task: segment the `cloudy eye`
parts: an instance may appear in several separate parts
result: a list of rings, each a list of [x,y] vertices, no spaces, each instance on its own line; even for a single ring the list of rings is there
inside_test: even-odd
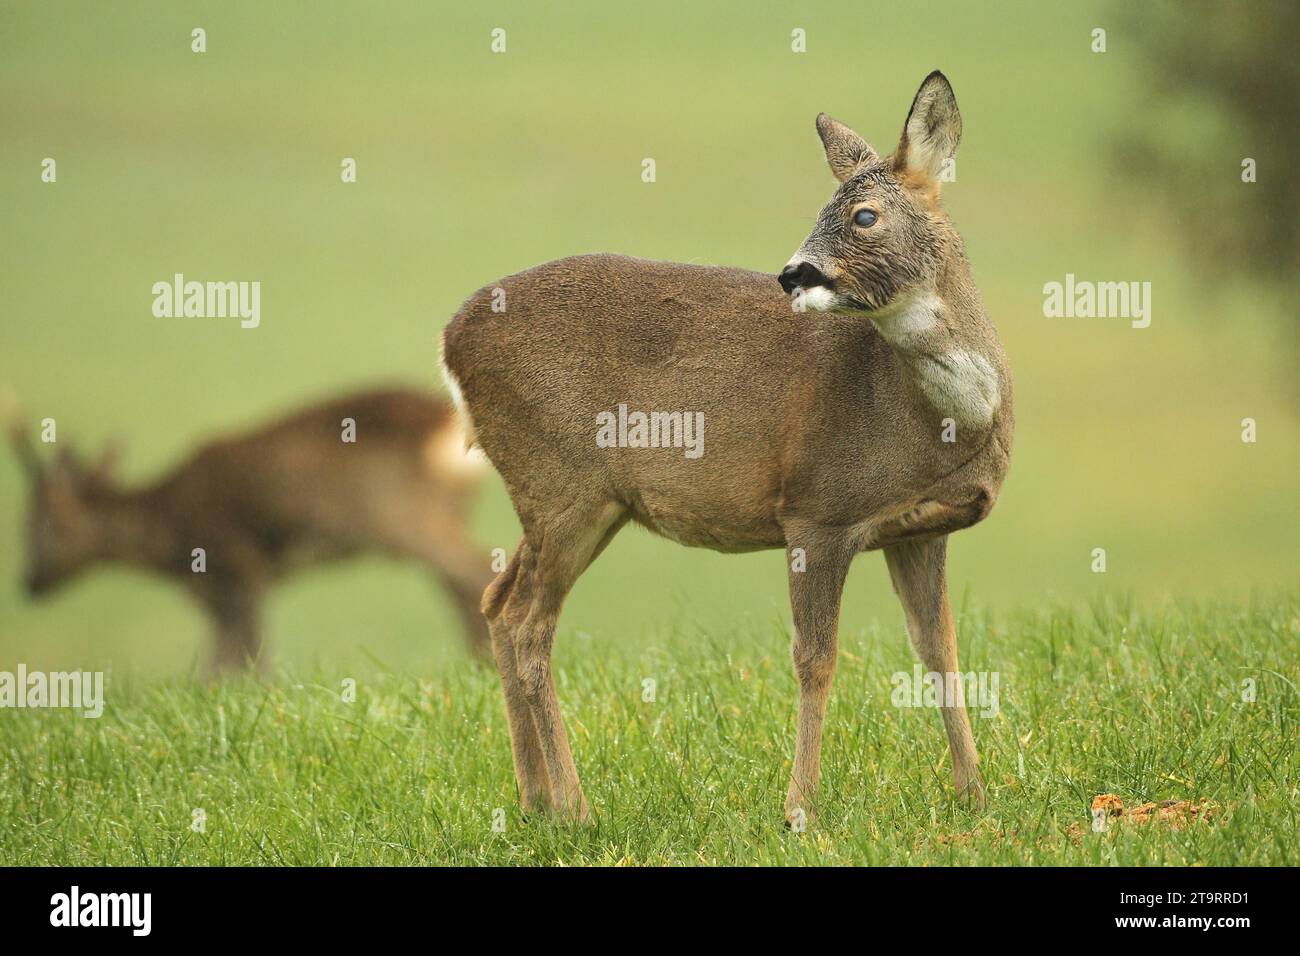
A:
[[[864,228],[874,225],[878,218],[876,213],[869,209],[864,208],[857,211],[854,217],[854,221],[857,226]]]

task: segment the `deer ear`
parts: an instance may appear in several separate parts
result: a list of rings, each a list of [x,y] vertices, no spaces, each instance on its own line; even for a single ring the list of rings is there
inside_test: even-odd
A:
[[[29,436],[20,424],[12,423],[7,428],[10,444],[21,466],[29,478],[34,480],[40,477],[43,468]]]
[[[12,449],[24,471],[32,481],[40,477],[42,470],[42,466],[25,424],[22,419],[20,403],[11,386],[0,386],[0,415]]]
[[[936,181],[945,161],[954,157],[961,139],[962,123],[953,91],[946,77],[940,71],[934,71],[924,80],[915,97],[893,162],[894,170]]]
[[[112,478],[123,455],[125,448],[125,440],[118,436],[109,441],[103,448],[91,469],[91,473],[98,479],[105,480]]]
[[[828,163],[832,172],[839,181],[843,182],[864,166],[876,161],[877,157],[875,152],[857,132],[821,112],[816,119],[816,127],[824,146]]]

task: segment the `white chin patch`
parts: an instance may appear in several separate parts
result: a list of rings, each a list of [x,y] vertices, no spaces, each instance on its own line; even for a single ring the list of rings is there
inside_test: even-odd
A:
[[[831,311],[842,304],[841,296],[822,286],[818,286],[807,289],[797,287],[791,302],[796,312],[809,310],[821,312]]]

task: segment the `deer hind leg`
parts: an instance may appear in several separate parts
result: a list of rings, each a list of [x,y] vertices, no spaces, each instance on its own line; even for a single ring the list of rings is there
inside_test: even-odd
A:
[[[959,795],[982,809],[985,801],[984,787],[978,768],[978,758],[965,705],[963,686],[958,665],[955,627],[948,598],[946,579],[946,535],[898,543],[884,550],[895,590],[904,608],[913,645],[928,670],[943,675],[944,689],[953,688],[952,699],[943,694],[941,712],[953,761],[953,783]]]
[[[785,805],[786,824],[799,830],[813,817],[820,772],[820,756],[824,715],[837,661],[838,621],[843,584],[855,550],[848,540],[822,532],[787,527],[786,532],[789,548],[803,548],[803,564],[790,563],[789,586],[795,629],[792,654],[800,692],[797,724],[794,765]]]
[[[588,820],[589,812],[572,756],[554,684],[551,659],[557,620],[564,600],[575,581],[626,520],[624,507],[612,502],[572,503],[541,518],[535,515],[524,519],[527,549],[515,587],[528,598],[528,612],[514,634],[515,657],[521,687],[532,714],[550,782],[551,808],[563,819],[579,822]]]
[[[514,764],[521,806],[525,812],[551,808],[551,783],[533,716],[519,676],[514,637],[529,608],[530,598],[526,584],[520,580],[521,565],[532,560],[528,544],[525,540],[520,543],[506,569],[490,583],[482,598],[482,614],[489,627],[492,651],[503,688]]]

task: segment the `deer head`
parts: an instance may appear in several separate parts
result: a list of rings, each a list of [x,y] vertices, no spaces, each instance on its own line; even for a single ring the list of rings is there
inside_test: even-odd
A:
[[[841,185],[820,212],[814,228],[779,275],[780,286],[803,306],[820,311],[859,311],[887,313],[891,306],[933,285],[957,235],[939,201],[939,182],[946,161],[953,159],[961,137],[961,119],[951,87],[942,73],[935,71],[926,78],[916,95],[895,153],[882,159],[859,134],[823,113],[816,118],[817,131],[824,145],[828,164]]]
[[[42,596],[105,557],[110,541],[96,504],[116,493],[111,474],[117,456],[117,448],[111,445],[94,464],[87,464],[70,449],[61,450],[47,464],[41,461],[28,435],[21,425],[11,421],[9,428],[10,441],[29,479],[29,501],[27,517],[27,564],[24,586],[31,597]]]

